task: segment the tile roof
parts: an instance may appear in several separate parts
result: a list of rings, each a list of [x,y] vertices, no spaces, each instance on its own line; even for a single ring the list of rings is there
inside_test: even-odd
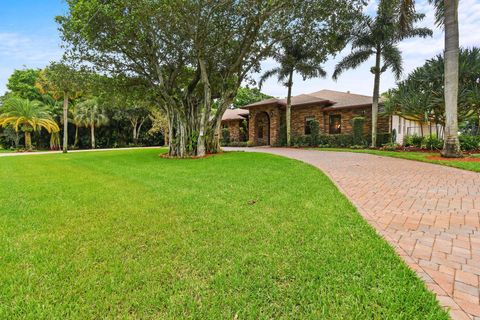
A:
[[[244,109],[227,109],[222,117],[222,121],[229,120],[243,120],[247,118],[249,114],[249,111]]]
[[[331,90],[322,90],[308,94],[303,94],[292,97],[292,107],[306,105],[323,105],[329,109],[360,107],[371,105],[373,98],[370,96],[355,94],[348,92],[343,92]],[[269,105],[282,106],[286,106],[286,99],[272,98],[244,106],[243,108],[248,108],[252,107]]]

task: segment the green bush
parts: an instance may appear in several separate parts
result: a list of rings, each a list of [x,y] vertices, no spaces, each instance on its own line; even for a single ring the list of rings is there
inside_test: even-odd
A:
[[[423,137],[422,137],[418,135],[414,134],[412,135],[405,135],[403,141],[403,145],[406,147],[413,147],[420,148],[422,147]]]
[[[245,147],[249,146],[248,143],[249,142],[232,141],[226,144],[222,144],[222,146],[235,147]]]
[[[435,135],[429,135],[423,138],[422,147],[425,148],[432,150],[437,150],[442,149],[443,145],[443,140],[439,138]]]
[[[391,134],[389,133],[377,133],[377,146],[382,146],[387,143],[391,142]],[[366,145],[370,146],[371,144],[372,139],[371,138],[371,134],[369,134],[366,138]]]
[[[459,136],[460,146],[463,151],[479,150],[480,148],[480,136],[462,134],[460,135]]]
[[[229,143],[230,141],[230,132],[228,128],[222,128],[222,133],[221,131],[222,135],[222,145],[225,145]]]

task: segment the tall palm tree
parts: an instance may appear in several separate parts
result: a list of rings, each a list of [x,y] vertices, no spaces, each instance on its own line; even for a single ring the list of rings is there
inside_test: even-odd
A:
[[[459,58],[459,38],[458,15],[458,0],[428,0],[436,7],[436,21],[437,25],[443,26],[445,31],[445,57],[444,62],[445,74],[444,85],[445,107],[445,132],[444,147],[441,153],[445,157],[462,157],[458,135],[458,80]],[[414,4],[415,0],[400,0],[400,14],[403,18],[405,27],[411,22],[411,18],[414,14]]]
[[[79,82],[80,82],[77,72],[65,64],[53,62],[46,68],[40,72],[39,78],[36,84],[37,89],[43,94],[49,94],[57,101],[63,100],[63,113],[62,117],[63,121],[63,153],[68,153],[68,115],[69,101],[77,98],[81,93],[79,90]]]
[[[95,133],[95,128],[107,124],[109,120],[100,106],[97,98],[91,98],[80,102],[77,106],[77,120],[85,126],[90,128],[91,138],[91,148],[94,149],[96,148]]]
[[[398,13],[398,2],[390,0],[384,0],[380,2],[375,18],[366,17],[359,24],[355,30],[351,40],[352,52],[346,56],[336,65],[333,77],[335,80],[346,70],[356,68],[373,56],[375,60],[375,65],[371,68],[374,78],[372,109],[372,147],[376,147],[379,96],[380,80],[381,74],[390,69],[392,70],[396,79],[399,79],[403,71],[401,52],[397,45],[404,39],[415,37],[426,37],[432,35],[432,31],[427,28],[419,28],[413,27],[414,23],[423,19],[424,15],[414,13],[411,25],[405,28],[401,26],[401,17]]]
[[[0,112],[0,126],[6,127],[11,125],[16,132],[20,130],[24,132],[25,136],[25,149],[32,150],[31,136],[31,132],[38,131],[42,128],[46,129],[50,133],[55,132],[59,132],[59,128],[48,109],[49,108],[38,101],[33,101],[16,97],[11,97],[6,100]]]
[[[282,82],[287,88],[286,125],[287,146],[291,146],[291,102],[293,82],[293,77],[294,73],[300,74],[304,80],[317,77],[326,77],[326,72],[320,65],[323,61],[324,57],[317,48],[306,43],[303,38],[295,41],[290,39],[283,42],[281,50],[272,57],[279,63],[279,66],[268,71],[263,74],[260,80],[260,88],[265,80],[276,75],[279,82]]]

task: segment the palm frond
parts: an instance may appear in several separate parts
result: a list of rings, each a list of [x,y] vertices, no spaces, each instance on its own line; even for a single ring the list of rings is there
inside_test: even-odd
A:
[[[362,50],[358,50],[351,53],[346,56],[336,65],[332,78],[336,81],[340,75],[345,71],[349,69],[355,69],[360,66],[363,62],[367,61],[374,52],[372,49],[366,49]]]
[[[396,46],[392,45],[388,45],[383,48],[382,52],[382,56],[385,62],[385,66],[393,71],[396,79],[397,81],[401,76],[403,72],[402,59],[402,58],[400,50]]]

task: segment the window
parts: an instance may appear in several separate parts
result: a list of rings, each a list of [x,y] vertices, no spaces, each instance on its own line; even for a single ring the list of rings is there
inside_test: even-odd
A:
[[[330,115],[329,120],[329,133],[332,134],[340,134],[341,132],[341,115]]]
[[[311,116],[310,117],[306,117],[305,120],[305,126],[304,131],[306,136],[307,135],[311,134],[311,130],[310,123],[314,121],[315,121],[315,117]]]

